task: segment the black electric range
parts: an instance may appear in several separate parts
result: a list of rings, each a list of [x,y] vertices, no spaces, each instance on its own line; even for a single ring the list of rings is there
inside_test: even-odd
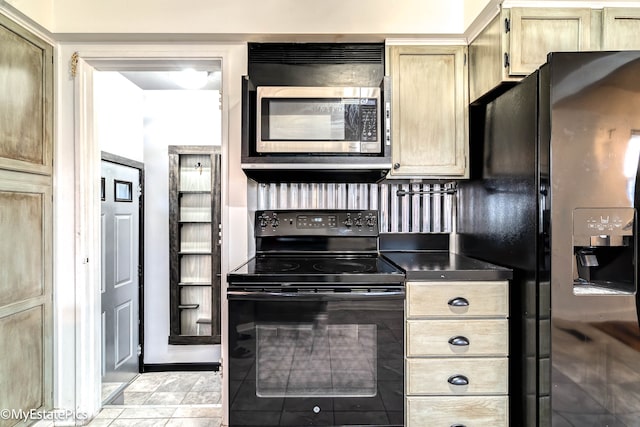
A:
[[[378,253],[378,212],[374,210],[280,210],[255,212],[256,256],[228,274],[229,419],[230,426],[291,426],[316,425],[401,426],[404,422],[404,272]]]

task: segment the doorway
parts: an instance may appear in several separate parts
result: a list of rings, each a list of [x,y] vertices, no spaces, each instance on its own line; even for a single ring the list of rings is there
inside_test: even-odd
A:
[[[62,76],[70,72],[73,79],[61,79],[57,107],[66,114],[60,114],[57,138],[61,143],[56,146],[54,170],[61,190],[53,196],[58,229],[64,231],[58,234],[54,242],[54,252],[60,254],[74,253],[75,257],[61,256],[56,259],[55,283],[58,287],[55,309],[56,329],[56,344],[55,375],[58,379],[55,385],[54,400],[61,407],[96,415],[101,407],[100,324],[100,269],[95,260],[100,258],[100,200],[97,179],[100,175],[100,148],[96,134],[93,78],[96,71],[154,70],[205,63],[213,60],[222,65],[221,102],[221,128],[222,175],[221,198],[222,213],[221,278],[230,268],[244,261],[249,249],[248,234],[245,224],[247,208],[247,180],[240,167],[241,145],[241,91],[238,83],[246,72],[247,50],[246,43],[153,43],[76,44],[66,43],[60,46],[56,71]],[[197,351],[217,362],[222,361],[226,336],[223,324],[221,345],[198,346]],[[170,363],[182,364],[187,355],[194,351],[193,347],[175,346]],[[146,363],[162,365],[164,361],[151,355],[143,348]],[[227,417],[225,401],[227,392],[222,392],[223,419]],[[224,230],[233,230],[233,244],[224,236]],[[156,334],[161,344],[167,346],[167,335]],[[222,299],[222,320],[226,318],[226,301]],[[145,297],[152,293],[148,288],[151,281],[147,275]],[[147,197],[145,205],[148,213],[150,205]],[[226,365],[221,364],[226,378]],[[222,281],[223,294],[227,284]],[[145,176],[150,175],[145,164]],[[160,221],[164,230],[167,223]],[[62,295],[75,295],[71,299]],[[146,230],[152,230],[146,222]],[[163,309],[167,310],[168,300]]]
[[[129,196],[125,183],[130,183],[137,192],[137,185],[132,176],[116,178],[118,174],[128,173],[124,167],[117,168],[109,162],[102,162],[102,178],[106,180],[100,227],[107,227],[101,248],[104,265],[101,277],[104,282],[102,290],[102,344],[103,352],[102,377],[103,403],[119,398],[129,382],[146,369],[166,371],[185,367],[180,365],[195,365],[194,370],[218,362],[213,346],[176,346],[169,340],[170,332],[167,327],[172,315],[169,286],[170,270],[175,263],[171,260],[172,238],[169,217],[172,211],[169,183],[170,163],[170,147],[200,144],[214,148],[221,145],[220,79],[220,60],[207,62],[204,85],[199,88],[184,89],[174,79],[180,72],[151,70],[139,71],[94,70],[93,77],[96,140],[103,153],[107,151],[116,157],[132,159],[144,167],[144,174],[140,184],[144,189],[145,209],[140,221],[144,228],[141,240],[135,244],[145,248],[139,264],[150,268],[140,271],[147,285],[141,284],[145,292],[140,296],[140,315],[132,307],[134,299],[120,294],[134,295],[132,291],[127,293],[115,271],[118,266],[109,264],[110,259],[128,266],[129,262],[115,252],[119,244],[129,249],[130,243],[120,243],[113,237],[116,227],[110,223],[117,220],[121,227],[125,226],[122,216],[109,218],[111,206],[119,209],[134,208],[134,202],[112,198],[119,187]],[[132,332],[133,324],[140,325],[139,335]],[[133,364],[136,352],[142,354],[139,363]],[[123,356],[132,362],[127,365],[121,360]],[[161,64],[155,64],[153,68],[159,68]]]

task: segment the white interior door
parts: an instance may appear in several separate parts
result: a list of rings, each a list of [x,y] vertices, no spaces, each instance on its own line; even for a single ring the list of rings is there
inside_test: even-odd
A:
[[[139,344],[139,252],[140,202],[139,198],[140,170],[103,160],[101,164],[102,176],[101,190],[102,204],[101,212],[102,276],[101,286],[102,324],[102,383],[126,383],[136,376],[139,370],[138,348]]]

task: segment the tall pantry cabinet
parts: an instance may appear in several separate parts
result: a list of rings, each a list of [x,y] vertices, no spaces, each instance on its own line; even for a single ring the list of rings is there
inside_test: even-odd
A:
[[[53,319],[52,315],[53,229],[52,205],[53,185],[53,67],[54,49],[49,43],[0,14],[0,237],[0,361],[0,408],[4,410],[44,411],[52,408],[53,380]],[[3,417],[0,421],[2,427],[16,424],[19,420]]]

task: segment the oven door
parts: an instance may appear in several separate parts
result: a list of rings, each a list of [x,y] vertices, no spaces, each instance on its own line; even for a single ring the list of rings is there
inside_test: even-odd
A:
[[[229,291],[229,419],[232,426],[374,425],[379,426],[404,425],[404,288],[381,292],[259,292]]]

